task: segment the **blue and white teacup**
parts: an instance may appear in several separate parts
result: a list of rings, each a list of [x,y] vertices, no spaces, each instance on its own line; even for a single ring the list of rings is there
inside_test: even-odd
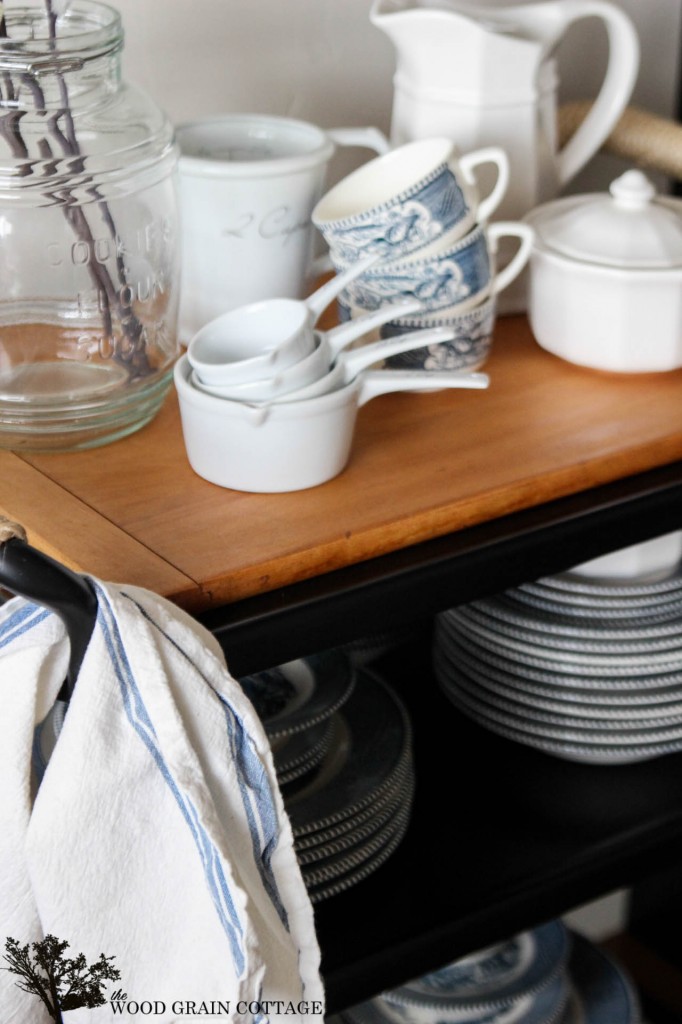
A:
[[[525,223],[499,222],[487,228],[481,224],[448,249],[423,260],[380,262],[355,278],[339,294],[339,303],[348,308],[352,316],[379,309],[389,301],[416,299],[421,302],[423,312],[419,315],[429,317],[444,310],[464,312],[475,307],[490,295],[497,295],[515,279],[529,260],[534,233]],[[497,275],[494,265],[499,239],[516,238],[520,244],[511,262]]]
[[[436,316],[392,321],[381,329],[382,336],[387,338],[408,333],[420,328],[449,327],[455,335],[451,340],[417,348],[399,355],[389,357],[385,362],[386,367],[393,369],[420,369],[438,372],[454,370],[473,370],[482,367],[490,355],[496,318],[496,300],[492,295],[475,308],[466,312],[447,310]]]
[[[326,239],[334,265],[344,267],[362,257],[378,253],[388,260],[398,260],[433,243],[444,235],[463,237],[477,222],[487,220],[497,207],[506,191],[508,180],[508,157],[500,147],[489,147],[458,157],[453,141],[442,136],[408,143],[370,161],[343,179],[322,197],[313,210],[311,219]],[[497,178],[491,192],[480,202],[473,169],[479,165],[493,163],[497,168]]]

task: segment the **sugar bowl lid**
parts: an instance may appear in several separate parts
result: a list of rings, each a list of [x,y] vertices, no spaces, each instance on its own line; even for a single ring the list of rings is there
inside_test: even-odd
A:
[[[659,195],[650,180],[639,170],[631,169],[611,183],[609,192],[572,196],[539,205],[525,217],[536,231],[536,240],[541,248],[584,262],[630,269],[661,269],[682,266],[682,201]]]

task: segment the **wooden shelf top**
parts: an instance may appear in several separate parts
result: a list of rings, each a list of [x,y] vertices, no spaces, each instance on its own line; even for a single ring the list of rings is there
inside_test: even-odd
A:
[[[175,393],[171,393],[156,420],[131,437],[91,451],[58,454],[0,453],[0,470],[4,484],[1,512],[26,526],[31,542],[74,568],[108,580],[145,586],[196,612],[253,596],[514,512],[682,459],[682,372],[641,375],[606,374],[579,368],[546,353],[535,342],[524,316],[498,319],[492,354],[484,369],[491,377],[490,390],[385,395],[360,409],[350,461],[343,473],[323,486],[289,494],[257,495],[222,489],[196,476],[187,462]]]

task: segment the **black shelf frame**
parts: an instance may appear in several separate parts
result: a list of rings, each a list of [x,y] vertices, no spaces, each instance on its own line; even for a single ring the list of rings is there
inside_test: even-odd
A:
[[[682,465],[681,461],[468,528],[296,584],[203,613],[199,617],[224,647],[232,674],[240,676],[367,635],[407,626],[416,615],[429,616],[446,608],[516,586],[520,583],[565,570],[583,561],[682,527]]]
[[[403,696],[414,725],[417,796],[407,835],[392,857],[367,879],[315,908],[329,1013],[337,1012],[420,974],[563,913],[573,907],[676,864],[682,855],[682,753],[632,765],[598,766],[568,762],[497,737],[460,715],[441,693],[430,666],[430,625],[436,612],[560,571],[605,553],[682,527],[682,460],[550,502],[203,614],[201,620],[223,644],[232,675],[240,676],[368,635],[421,625],[422,637],[376,665],[379,672]],[[434,802],[451,808],[433,836]]]

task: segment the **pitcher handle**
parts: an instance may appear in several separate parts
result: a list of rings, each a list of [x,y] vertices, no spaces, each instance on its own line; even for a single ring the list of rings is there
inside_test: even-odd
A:
[[[327,136],[335,143],[342,146],[353,146],[370,149],[380,155],[387,153],[391,147],[388,139],[378,128],[371,126],[365,127],[354,127],[325,129]]]
[[[609,44],[609,58],[606,74],[600,91],[583,123],[557,156],[557,170],[559,185],[563,186],[571,180],[597,151],[615,126],[628,103],[635,83],[639,67],[640,50],[638,37],[632,21],[623,11],[605,0],[564,0],[559,6],[566,27],[574,22],[589,17],[598,17],[606,26]]]

